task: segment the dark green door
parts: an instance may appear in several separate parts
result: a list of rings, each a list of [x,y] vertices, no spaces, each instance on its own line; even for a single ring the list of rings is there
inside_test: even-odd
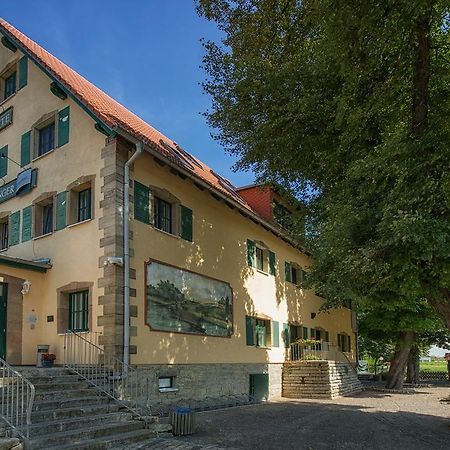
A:
[[[7,321],[7,284],[0,283],[0,357],[4,359],[6,358],[6,343]]]
[[[268,374],[250,374],[250,395],[254,400],[258,402],[263,401],[268,399],[269,393],[269,378]]]

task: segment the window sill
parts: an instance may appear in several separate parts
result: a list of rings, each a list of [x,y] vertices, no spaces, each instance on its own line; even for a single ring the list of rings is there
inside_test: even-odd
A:
[[[0,253],[2,253],[6,252],[9,248],[10,247],[5,247],[7,248],[0,249]]]
[[[158,389],[160,393],[179,392],[178,391],[180,390],[177,388],[160,388]]]
[[[165,235],[168,236],[173,237],[171,238],[181,239],[181,237],[175,234],[170,233],[155,227],[156,226],[152,226],[152,228],[156,231]],[[189,242],[188,240],[187,242]]]
[[[11,100],[16,96],[17,92],[16,90],[16,92],[0,102],[0,107],[4,107],[5,104],[7,104],[7,102]]]
[[[51,233],[48,233],[38,236],[32,238],[33,240],[37,240],[51,235],[53,234],[53,232],[49,232]]]
[[[50,154],[54,153],[55,152],[55,148],[47,152],[42,154],[42,155],[37,156],[32,159],[31,162],[34,162],[39,160]]]
[[[269,276],[269,272],[264,271],[259,269],[256,269],[258,273],[263,274],[261,275]]]
[[[92,221],[93,220],[91,217],[90,219],[82,220],[84,221],[77,222],[67,225],[66,229],[67,228],[70,228],[87,223]]]

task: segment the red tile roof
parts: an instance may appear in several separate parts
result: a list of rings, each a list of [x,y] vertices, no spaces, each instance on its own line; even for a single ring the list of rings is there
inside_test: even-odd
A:
[[[251,211],[250,207],[229,182],[221,177],[199,160],[179,147],[176,143],[165,136],[83,77],[4,20],[0,18],[0,30],[21,48],[31,57],[42,66],[89,110],[99,119],[110,128],[118,127],[138,139],[150,145],[161,154],[201,179],[214,188],[236,201]]]

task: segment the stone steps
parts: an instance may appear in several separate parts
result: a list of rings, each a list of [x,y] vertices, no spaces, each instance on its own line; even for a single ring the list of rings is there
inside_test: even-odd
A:
[[[34,405],[34,410],[38,411],[47,410],[51,410],[63,408],[69,408],[78,406],[82,406],[86,404],[105,404],[110,400],[106,397],[96,395],[94,391],[92,391],[92,395],[83,397],[79,397],[71,398],[70,397],[57,399],[49,399],[36,401]]]
[[[56,432],[67,432],[75,430],[79,431],[80,429],[91,426],[94,420],[94,416],[85,416],[81,417],[63,419],[49,420],[45,422],[37,423],[29,427],[30,437],[33,439],[45,434],[53,434]],[[95,425],[107,424],[123,422],[129,422],[132,418],[129,413],[117,411],[112,413],[102,414],[95,414]]]
[[[44,448],[47,450],[106,450],[104,449],[121,450],[128,449],[131,444],[143,443],[157,436],[157,432],[147,429],[143,429],[127,433],[123,433],[91,439],[83,441],[75,442],[71,444],[60,446],[50,446]]]
[[[30,437],[27,448],[33,450],[46,449],[50,450],[63,449],[69,450],[122,449],[128,448],[132,444],[142,443],[162,432],[170,431],[170,426],[158,423],[158,418],[148,416],[145,421],[134,418],[132,414],[118,403],[74,374],[65,369],[60,368],[44,369],[31,367],[18,370],[34,384],[36,391],[35,401],[32,413],[32,424],[29,428]],[[100,375],[99,380],[106,378]]]
[[[56,447],[60,448],[64,445],[71,445],[75,444],[79,445],[88,440],[108,437],[143,429],[144,425],[142,422],[136,420],[134,421],[123,421],[115,423],[102,424],[94,426],[84,427],[79,429],[59,432],[54,432],[41,437],[30,439],[30,446],[33,450],[42,449],[47,449],[51,447]]]
[[[33,411],[32,416],[32,420],[33,424],[41,422],[56,420],[58,419],[63,420],[70,418],[74,418],[86,416],[95,416],[98,414],[102,415],[113,412],[118,412],[120,409],[120,405],[110,402],[111,403],[89,404],[85,404],[75,407],[51,410]]]

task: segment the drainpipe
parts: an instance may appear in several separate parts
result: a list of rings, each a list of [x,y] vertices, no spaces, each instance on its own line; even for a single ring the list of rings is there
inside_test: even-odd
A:
[[[136,150],[130,158],[126,162],[124,168],[124,212],[123,217],[124,261],[124,331],[123,335],[124,339],[123,346],[123,355],[124,371],[126,374],[129,361],[130,326],[130,277],[129,279],[130,267],[129,240],[129,225],[130,221],[129,202],[129,187],[130,183],[129,170],[130,167],[143,152],[143,143],[140,141],[135,144]]]

